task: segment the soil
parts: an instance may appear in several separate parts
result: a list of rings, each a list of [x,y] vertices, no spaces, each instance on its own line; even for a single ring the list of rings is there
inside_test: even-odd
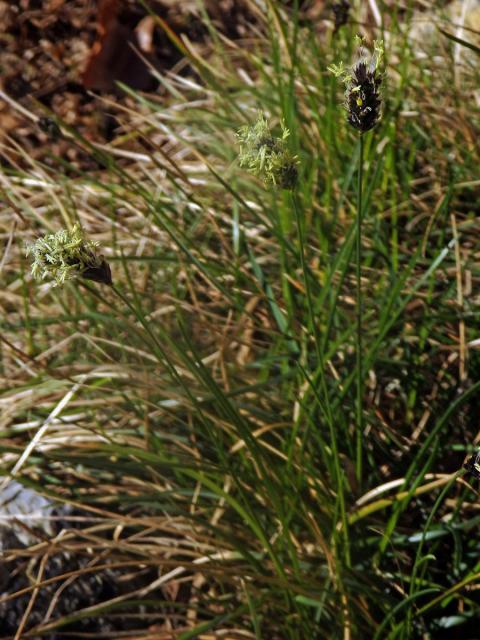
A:
[[[119,82],[141,91],[156,89],[157,83],[150,70],[155,69],[161,73],[171,69],[183,57],[158,21],[147,14],[141,2],[132,0],[0,0],[0,89],[11,99],[9,103],[0,96],[0,144],[9,136],[35,159],[47,155],[55,138],[47,127],[38,127],[38,119],[51,114],[67,125],[74,127],[86,138],[102,144],[122,133],[122,106],[133,105],[133,100],[122,91]],[[185,34],[192,42],[203,43],[208,40],[208,33],[198,12],[198,3],[194,1],[153,0],[150,4],[165,25],[178,36]],[[247,0],[207,0],[211,20],[229,37],[237,38],[247,34],[256,18],[250,12]],[[55,155],[73,155],[70,145],[55,144]],[[189,73],[184,65],[180,72]]]

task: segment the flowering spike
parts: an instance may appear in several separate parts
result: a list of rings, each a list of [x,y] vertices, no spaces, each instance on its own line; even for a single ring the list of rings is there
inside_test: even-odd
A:
[[[270,131],[267,120],[264,115],[260,113],[254,125],[242,127],[237,134],[240,143],[239,160],[240,166],[245,168],[254,175],[261,178],[266,185],[277,185],[285,189],[293,189],[296,185],[298,177],[297,160],[289,150],[286,142],[289,135],[289,131],[282,122],[282,137],[274,137]]]
[[[63,285],[65,281],[80,277],[110,285],[112,281],[110,268],[104,257],[96,252],[98,243],[85,239],[79,225],[75,224],[71,231],[63,230],[37,239],[34,243],[27,245],[26,256],[32,255],[33,259],[31,270],[33,277],[39,280],[51,277],[54,281],[54,286]]]
[[[380,87],[382,80],[379,68],[383,55],[383,41],[374,41],[374,52],[370,55],[368,51],[363,45],[363,40],[357,36],[359,45],[355,63],[349,68],[345,68],[342,63],[338,65],[331,65],[328,69],[343,80],[345,87],[345,106],[348,115],[347,120],[353,127],[363,133],[375,127],[381,117],[381,102]]]

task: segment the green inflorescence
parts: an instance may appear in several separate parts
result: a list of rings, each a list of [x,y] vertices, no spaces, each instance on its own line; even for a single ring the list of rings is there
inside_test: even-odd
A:
[[[26,246],[26,256],[33,256],[31,271],[34,278],[38,280],[42,280],[48,277],[52,278],[55,286],[62,285],[68,280],[80,277],[106,283],[111,284],[110,270],[105,260],[97,252],[98,243],[85,239],[80,226],[76,223],[71,230],[61,230],[54,234],[50,234],[37,239],[34,243]]]
[[[282,137],[276,137],[272,135],[267,120],[263,114],[259,114],[258,118],[255,124],[242,127],[237,134],[240,143],[239,160],[240,166],[245,168],[254,175],[262,179],[266,185],[275,185],[285,189],[293,189],[296,185],[298,177],[297,158],[289,150],[286,142],[289,135],[289,131],[282,122]]]

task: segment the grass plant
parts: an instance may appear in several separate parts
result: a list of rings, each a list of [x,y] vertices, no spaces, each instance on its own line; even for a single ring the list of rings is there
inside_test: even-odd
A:
[[[8,475],[41,429],[15,480],[96,517],[87,527],[67,532],[62,545],[94,562],[157,571],[150,585],[68,616],[51,616],[28,631],[33,636],[64,629],[77,617],[128,615],[138,626],[130,638],[370,639],[473,638],[480,613],[478,482],[461,470],[465,457],[477,451],[479,397],[478,220],[477,138],[480,132],[477,52],[468,48],[458,64],[451,55],[457,43],[439,33],[419,44],[413,33],[424,12],[450,34],[453,28],[436,8],[400,11],[381,1],[382,25],[370,28],[356,6],[348,24],[333,32],[333,23],[306,20],[301,5],[268,1],[263,9],[251,2],[252,28],[242,41],[230,41],[202,11],[210,44],[197,47],[167,31],[191,70],[158,74],[159,92],[146,95],[124,87],[123,135],[100,147],[58,120],[63,136],[81,157],[49,155],[34,162],[12,136],[3,139],[0,224],[5,250],[1,263],[2,281],[0,430],[3,474]],[[334,61],[352,59],[354,36],[359,29],[369,42],[384,38],[386,67],[383,116],[372,133],[358,137],[344,118],[338,81],[326,70]],[[23,245],[78,224],[89,242],[99,243],[115,284],[69,279],[61,286],[33,280]],[[237,131],[256,122],[259,111],[297,173],[292,191],[272,179],[268,185],[239,165]],[[28,553],[33,567],[52,549],[44,539]],[[161,620],[150,633],[142,623],[154,614]],[[99,168],[88,172],[78,158],[89,157]],[[139,601],[143,603],[144,620],[135,618]]]

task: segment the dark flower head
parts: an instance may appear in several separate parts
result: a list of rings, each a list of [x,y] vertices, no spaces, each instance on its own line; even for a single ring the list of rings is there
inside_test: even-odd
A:
[[[375,127],[381,116],[381,107],[382,101],[380,93],[380,88],[382,77],[378,69],[383,53],[383,46],[381,42],[374,42],[374,52],[371,56],[365,47],[360,46],[357,57],[357,61],[349,69],[345,69],[342,64],[328,67],[334,74],[342,79],[345,85],[345,106],[347,113],[347,120],[357,130],[364,133]]]
[[[34,278],[39,279],[52,278],[55,286],[64,284],[65,281],[79,277],[110,285],[112,281],[110,268],[103,256],[97,253],[97,243],[85,239],[79,225],[75,224],[72,230],[62,230],[54,234],[50,234],[37,239],[34,243],[27,246],[26,253],[33,256],[31,272]]]
[[[381,83],[381,76],[377,73],[376,69],[371,70],[371,65],[367,65],[365,61],[361,59],[352,69],[352,76],[350,85],[347,87],[346,98],[346,104],[348,115],[348,122],[355,128],[363,133],[373,128],[377,123],[380,117],[381,101],[379,90]]]

